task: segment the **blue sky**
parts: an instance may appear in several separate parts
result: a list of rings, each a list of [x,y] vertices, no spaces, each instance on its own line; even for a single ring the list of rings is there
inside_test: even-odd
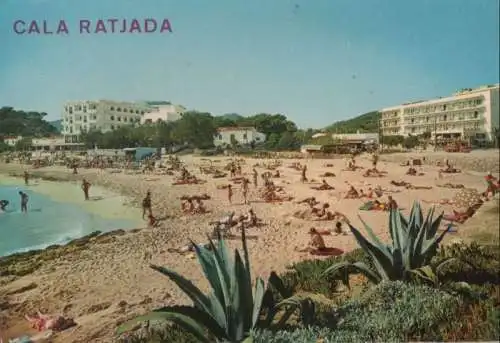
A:
[[[283,113],[302,127],[319,127],[372,110],[409,101],[450,94],[457,89],[498,82],[499,74],[498,0],[251,0],[1,0],[0,5],[0,105],[48,112],[50,119],[59,119],[63,101],[85,99],[141,100],[167,100],[198,110],[219,114],[234,112],[243,114],[268,113]],[[130,34],[80,35],[78,29],[79,19],[99,20],[109,18],[142,19],[146,18],[169,19],[173,30],[172,34]],[[59,19],[65,19],[70,32],[68,36],[16,35],[11,27],[16,19],[46,21],[49,29],[55,30]]]

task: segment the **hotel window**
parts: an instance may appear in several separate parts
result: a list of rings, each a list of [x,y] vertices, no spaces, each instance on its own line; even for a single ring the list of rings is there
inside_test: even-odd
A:
[[[84,106],[83,108],[83,112],[86,113],[87,111],[87,107]]]
[[[477,119],[479,115],[478,111],[475,111],[474,114],[474,119]]]
[[[139,110],[136,110],[135,113],[138,114],[140,113]]]
[[[121,117],[117,117],[117,119],[120,123],[122,120],[122,118]]]
[[[115,108],[112,106],[111,105],[110,110],[114,111]]]
[[[96,115],[93,115],[92,118],[92,120],[96,120]]]
[[[84,116],[83,119],[84,123],[87,123],[87,116]]]
[[[145,115],[143,114],[146,112],[142,111],[140,113],[141,115]]]
[[[114,121],[115,119],[114,115],[113,117],[112,115],[110,118],[111,121]]]
[[[128,118],[126,117],[124,117],[123,121],[126,122],[128,122]]]
[[[90,110],[95,110],[96,108],[96,104],[90,104],[89,107]]]
[[[69,107],[69,113],[72,114],[73,112],[73,107]]]
[[[114,130],[115,126],[114,128],[114,125],[112,125],[110,126],[111,130]]]
[[[121,112],[121,108],[119,107],[117,107],[116,111]]]
[[[475,102],[476,105],[481,105],[482,103],[482,99],[476,99]]]

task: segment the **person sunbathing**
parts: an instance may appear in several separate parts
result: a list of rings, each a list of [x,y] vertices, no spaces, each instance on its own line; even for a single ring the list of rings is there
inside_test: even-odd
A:
[[[373,169],[368,169],[361,175],[364,177],[383,177],[385,174],[385,172],[382,172],[376,169],[377,168],[371,168]]]
[[[325,190],[333,190],[334,188],[334,187],[328,184],[324,178],[321,185],[316,187],[311,187],[311,189],[322,191]]]
[[[279,170],[276,170],[273,176],[271,177],[276,178],[280,178],[281,175],[280,174]]]
[[[314,206],[319,203],[316,199],[315,197],[309,197],[295,203],[300,204],[308,204],[310,206]]]
[[[412,184],[409,183],[404,181],[397,181],[391,180],[390,183],[391,184],[398,187],[406,187]]]
[[[475,208],[471,206],[472,207],[468,207],[466,211],[461,212],[453,210],[453,214],[451,215],[445,215],[442,217],[446,220],[456,222],[463,224],[466,220],[470,218],[474,215],[476,210]]]
[[[346,235],[347,235],[347,232],[344,231],[342,227],[342,222],[338,221],[337,221],[335,225],[335,226],[334,230],[333,230],[336,235],[341,235],[339,234]]]
[[[417,176],[417,170],[413,167],[409,167],[408,171],[407,169],[406,175],[415,176]]]
[[[394,210],[398,209],[398,205],[396,201],[394,200],[392,196],[389,195],[388,197],[388,201],[386,205],[386,208],[390,210]]]
[[[55,331],[63,331],[67,329],[76,325],[75,321],[71,318],[65,318],[61,316],[52,316],[43,314],[39,311],[36,312],[38,313],[34,316],[25,315],[25,319],[29,321],[34,329],[38,331],[52,330]]]
[[[9,201],[7,200],[0,200],[0,211],[5,211],[7,206],[9,205]]]
[[[319,221],[326,221],[335,219],[335,215],[330,211],[326,210],[328,209],[330,205],[328,203],[324,203],[322,207],[323,208],[317,209],[318,210],[312,213],[316,215],[316,218],[312,220]]]
[[[435,201],[433,201],[421,200],[425,203],[435,204],[444,205],[453,205],[456,203],[453,200],[445,198]]]
[[[153,228],[155,228],[159,226],[160,222],[153,214],[149,214],[148,217],[148,225]]]
[[[203,214],[208,212],[203,204],[202,200],[198,198],[195,201],[192,213],[195,214]]]
[[[311,228],[309,232],[311,236],[309,243],[308,241],[308,246],[302,249],[295,249],[300,252],[304,252],[321,251],[326,249],[326,245],[322,236],[315,228]]]
[[[462,184],[458,184],[446,183],[444,184],[439,184],[435,185],[438,187],[445,188],[458,189],[462,189],[466,187]]]
[[[193,200],[189,198],[190,199],[183,200],[181,203],[181,210],[185,213],[191,213],[194,211],[194,207]]]
[[[350,188],[344,197],[344,199],[358,199],[360,196],[358,191],[351,185]]]
[[[374,197],[374,192],[372,188],[370,187],[365,195],[365,197],[370,199]]]
[[[405,185],[406,189],[419,190],[427,190],[432,189],[432,186],[419,186],[408,183],[410,184]]]
[[[438,170],[442,173],[458,173],[462,172],[460,170],[455,168],[450,164],[448,160],[445,160],[445,167],[446,168]]]

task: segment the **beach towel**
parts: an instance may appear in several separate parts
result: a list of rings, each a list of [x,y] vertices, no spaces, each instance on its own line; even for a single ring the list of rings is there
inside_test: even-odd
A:
[[[339,256],[343,254],[345,252],[342,250],[337,248],[331,247],[327,247],[322,249],[321,250],[317,249],[310,252],[311,255],[320,256]]]

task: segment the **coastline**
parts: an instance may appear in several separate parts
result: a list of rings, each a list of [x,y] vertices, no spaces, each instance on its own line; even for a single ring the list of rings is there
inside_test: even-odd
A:
[[[26,189],[46,196],[57,202],[72,204],[79,207],[83,210],[90,213],[95,214],[107,219],[118,219],[130,221],[134,227],[142,225],[141,217],[141,213],[139,209],[130,205],[130,200],[125,196],[98,185],[92,185],[90,192],[91,194],[91,201],[85,201],[80,187],[81,183],[77,181],[57,180],[47,180],[43,178],[31,178],[29,185],[25,185],[23,180],[18,176],[13,176],[3,173],[0,169],[0,186],[16,186],[22,189]]]

